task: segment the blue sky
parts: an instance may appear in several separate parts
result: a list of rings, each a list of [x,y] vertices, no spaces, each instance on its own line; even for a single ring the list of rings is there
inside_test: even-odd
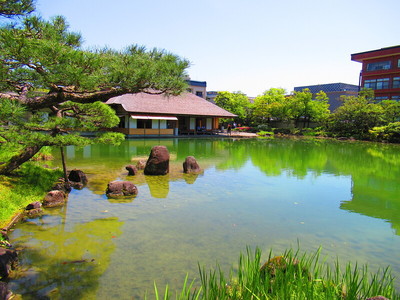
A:
[[[207,81],[207,90],[226,91],[241,91],[250,96],[256,96],[271,88],[284,88],[289,92],[299,86],[339,82],[357,84],[361,67],[360,63],[352,62],[350,58],[351,54],[400,44],[400,27],[399,22],[400,0],[196,0],[113,0],[37,0],[37,10],[46,19],[56,15],[64,15],[69,23],[72,30],[81,33],[85,41],[84,46],[88,48],[107,46],[114,49],[122,49],[131,44],[143,45],[150,49],[155,47],[163,49],[188,59],[191,63],[188,73],[192,80]]]

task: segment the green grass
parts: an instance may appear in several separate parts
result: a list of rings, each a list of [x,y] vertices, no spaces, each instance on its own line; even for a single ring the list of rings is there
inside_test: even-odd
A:
[[[4,227],[12,218],[17,213],[23,209],[28,204],[35,201],[41,201],[46,194],[54,184],[59,177],[62,177],[62,172],[59,170],[52,170],[43,168],[32,163],[25,163],[15,175],[11,177],[7,176],[0,176],[0,227]]]
[[[241,254],[237,268],[231,270],[227,277],[219,267],[215,270],[207,271],[199,266],[200,280],[200,287],[194,290],[195,282],[188,283],[186,278],[181,291],[175,292],[175,299],[232,299],[289,299],[344,299],[348,300],[355,299],[364,299],[380,295],[393,300],[400,299],[393,286],[393,280],[388,267],[375,273],[369,273],[367,265],[362,266],[347,264],[342,270],[338,261],[332,266],[320,260],[320,249],[312,254],[302,254],[298,251],[287,250],[282,256],[272,257],[271,251],[265,263],[261,262],[262,253],[258,248],[253,253],[248,247],[246,255]],[[167,286],[162,299],[171,299],[171,292]],[[156,299],[161,299],[156,286],[155,287]]]

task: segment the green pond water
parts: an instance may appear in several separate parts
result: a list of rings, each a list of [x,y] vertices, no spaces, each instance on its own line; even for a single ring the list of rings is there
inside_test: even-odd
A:
[[[69,147],[66,151],[68,168],[82,169],[90,181],[84,189],[71,191],[66,207],[47,210],[43,217],[19,224],[11,235],[12,244],[23,249],[20,255],[21,275],[9,283],[13,291],[23,295],[23,299],[38,299],[46,295],[52,299],[143,299],[146,289],[151,297],[154,281],[161,290],[168,283],[172,291],[181,287],[187,272],[190,280],[198,277],[198,264],[208,269],[214,268],[217,262],[226,273],[237,264],[239,254],[245,252],[247,245],[253,249],[258,246],[266,257],[271,249],[277,256],[290,247],[296,249],[299,243],[301,251],[313,252],[322,246],[322,257],[331,263],[337,258],[343,263],[351,262],[368,263],[371,271],[391,265],[393,275],[397,277],[396,288],[400,291],[400,148],[396,145],[320,140],[299,140],[277,139],[161,139],[129,140],[118,147],[103,145],[80,148]],[[170,174],[163,176],[127,176],[125,166],[139,159],[145,159],[154,145],[166,145],[171,155]],[[107,199],[105,192],[107,183],[114,180],[130,180],[138,186],[139,194],[133,199]],[[182,163],[188,155],[194,155],[204,172],[198,175],[187,175],[182,173]],[[62,166],[58,158],[49,165],[55,167]]]

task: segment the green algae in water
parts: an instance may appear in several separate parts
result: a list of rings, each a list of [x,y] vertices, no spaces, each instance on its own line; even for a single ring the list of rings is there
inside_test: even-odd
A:
[[[322,252],[332,263],[338,257],[344,264],[349,261],[369,264],[371,272],[391,264],[393,276],[400,277],[400,237],[400,147],[396,145],[309,140],[286,140],[182,139],[130,140],[118,147],[99,145],[77,149],[72,147],[67,148],[67,162],[69,169],[80,168],[88,175],[89,183],[83,190],[71,192],[67,205],[61,209],[48,211],[44,217],[19,225],[11,236],[14,245],[25,247],[20,262],[30,276],[13,280],[10,284],[14,292],[24,294],[24,299],[46,294],[51,298],[102,299],[117,297],[123,299],[143,299],[146,289],[151,296],[155,280],[159,287],[169,284],[171,290],[180,288],[188,272],[190,281],[198,276],[198,263],[212,269],[217,261],[226,273],[246,246],[259,247],[266,253],[272,248],[275,254],[296,247],[299,241],[302,251],[313,252],[321,246]],[[154,145],[166,145],[171,155],[170,174],[163,176],[127,176],[125,166],[140,158],[146,158]],[[136,198],[120,200],[108,199],[104,194],[108,182],[114,180],[130,180],[138,186],[139,193]],[[188,155],[195,156],[204,173],[197,175],[182,174],[182,163]],[[398,280],[395,284],[400,291]]]

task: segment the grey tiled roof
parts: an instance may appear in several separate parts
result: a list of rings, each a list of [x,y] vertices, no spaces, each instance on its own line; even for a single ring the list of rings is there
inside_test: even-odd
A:
[[[134,113],[153,114],[180,115],[205,116],[221,117],[230,118],[237,116],[225,110],[206,100],[191,93],[186,92],[178,96],[157,95],[144,93],[130,94],[126,94],[108,99],[109,100],[105,103],[110,105],[115,104],[120,104],[128,112]]]
[[[306,88],[310,89],[310,92],[314,94],[320,92],[321,90],[325,92],[326,93],[332,92],[347,91],[351,91],[358,92],[358,87],[359,86],[350,84],[342,83],[330,83],[328,84],[324,84],[305,86],[296,87],[295,86],[294,91],[301,91]]]

